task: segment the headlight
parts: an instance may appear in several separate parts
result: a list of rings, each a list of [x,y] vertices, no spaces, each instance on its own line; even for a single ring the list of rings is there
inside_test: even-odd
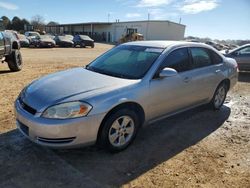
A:
[[[52,106],[48,108],[43,112],[42,117],[56,119],[64,119],[80,117],[85,116],[89,113],[92,108],[92,106],[86,103],[78,101],[74,102],[69,102],[56,105]]]

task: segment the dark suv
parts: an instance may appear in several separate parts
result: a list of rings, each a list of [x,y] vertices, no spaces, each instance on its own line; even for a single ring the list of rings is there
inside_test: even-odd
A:
[[[9,67],[11,71],[20,71],[22,68],[22,63],[23,65],[22,58],[20,51],[20,45],[19,41],[12,32],[5,31],[1,31],[3,32],[0,32],[0,61],[4,63],[5,62],[7,62]]]
[[[73,39],[74,45],[74,47],[78,46],[82,47],[91,46],[89,47],[94,48],[94,40],[89,37],[90,36],[84,35],[75,35]]]

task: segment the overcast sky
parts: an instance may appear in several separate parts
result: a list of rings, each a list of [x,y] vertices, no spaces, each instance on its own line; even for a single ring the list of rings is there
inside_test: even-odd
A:
[[[119,19],[120,21],[139,20],[146,20],[149,12],[151,20],[168,20],[176,22],[179,22],[181,17],[181,23],[187,26],[185,36],[209,37],[215,39],[250,39],[250,0],[0,0],[0,16],[5,15],[12,19],[13,16],[18,16],[30,20],[33,16],[38,14],[44,17],[46,21],[55,21],[60,23],[97,22],[108,21],[108,14],[110,22]]]

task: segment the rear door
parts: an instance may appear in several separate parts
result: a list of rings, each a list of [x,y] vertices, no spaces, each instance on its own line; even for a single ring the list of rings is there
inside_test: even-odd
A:
[[[192,47],[188,49],[192,58],[191,65],[190,76],[192,79],[192,85],[194,93],[191,95],[196,98],[196,104],[208,102],[212,97],[216,88],[220,82],[223,78],[223,72],[222,74],[223,64],[223,59],[217,54],[211,50],[206,48],[198,47]]]

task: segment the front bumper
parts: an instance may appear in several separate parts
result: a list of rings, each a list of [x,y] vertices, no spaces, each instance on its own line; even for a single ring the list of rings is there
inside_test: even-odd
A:
[[[51,48],[55,47],[55,44],[50,42],[42,42],[38,45],[41,47],[46,47],[50,48],[51,46]]]
[[[54,119],[49,119],[40,117],[40,112],[33,115],[22,108],[21,103],[17,99],[15,103],[15,107],[16,121],[17,127],[21,132],[21,133],[32,141],[38,144],[55,148],[66,148],[77,147],[85,145],[89,145],[95,143],[97,138],[99,127],[105,115],[106,114],[101,114],[83,117],[81,118],[68,119],[64,120]]]

